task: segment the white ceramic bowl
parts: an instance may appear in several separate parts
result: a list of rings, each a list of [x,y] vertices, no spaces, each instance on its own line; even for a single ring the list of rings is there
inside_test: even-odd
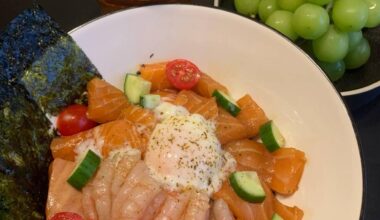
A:
[[[288,146],[294,146],[306,152],[308,160],[299,189],[292,197],[282,199],[286,204],[300,206],[305,212],[305,219],[321,220],[334,219],[357,220],[360,214],[362,199],[362,172],[358,145],[353,127],[346,109],[339,95],[319,68],[301,51],[284,38],[265,27],[240,16],[221,10],[197,6],[181,5],[164,5],[138,8],[118,12],[86,24],[72,31],[73,37],[97,67],[106,80],[121,88],[123,83],[124,73],[137,70],[138,64],[178,58],[185,58],[193,61],[202,69],[230,88],[235,99],[248,92],[263,108],[269,117],[278,124],[287,140]]]

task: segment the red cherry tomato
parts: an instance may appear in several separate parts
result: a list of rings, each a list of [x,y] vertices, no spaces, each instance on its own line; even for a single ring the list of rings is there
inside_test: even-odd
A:
[[[52,218],[49,219],[52,220],[83,220],[83,218],[79,215],[75,213],[71,212],[58,212],[60,213],[56,213]]]
[[[166,68],[166,74],[168,79],[171,83],[172,85],[178,89],[190,89],[196,85],[200,78],[201,74],[201,73],[198,67],[190,61],[182,59],[177,59],[167,63]]]
[[[75,134],[89,129],[94,127],[98,124],[97,123],[87,118],[86,114],[87,112],[87,107],[83,105],[76,104],[69,106],[62,111],[59,115],[57,119],[57,128],[61,135],[66,136]]]

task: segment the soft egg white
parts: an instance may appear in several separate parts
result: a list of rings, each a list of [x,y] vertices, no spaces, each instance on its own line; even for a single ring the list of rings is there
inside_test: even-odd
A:
[[[170,106],[169,114],[162,113],[161,115],[165,115],[164,119],[158,124],[151,135],[147,151],[144,159],[153,177],[163,185],[167,189],[173,191],[180,191],[190,189],[206,192],[210,195],[221,187],[222,181],[226,179],[227,175],[235,169],[236,162],[232,156],[228,153],[223,151],[219,142],[215,134],[215,127],[214,123],[205,119],[201,115],[195,114],[183,114],[182,109],[180,114]]]

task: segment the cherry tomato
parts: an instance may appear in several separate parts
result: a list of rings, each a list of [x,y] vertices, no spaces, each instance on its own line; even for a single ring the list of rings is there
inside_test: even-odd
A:
[[[86,114],[87,112],[87,107],[83,105],[75,104],[69,106],[62,111],[59,115],[57,119],[57,128],[61,135],[66,136],[75,134],[89,129],[94,127],[98,124],[97,123],[87,118]]]
[[[83,218],[79,215],[75,213],[71,212],[58,212],[60,213],[56,213],[52,218],[49,219],[52,220],[83,220]]]
[[[171,83],[172,85],[178,89],[190,89],[196,85],[200,78],[201,74],[201,73],[198,67],[190,61],[182,59],[177,59],[167,63],[166,68],[166,74],[168,79]]]

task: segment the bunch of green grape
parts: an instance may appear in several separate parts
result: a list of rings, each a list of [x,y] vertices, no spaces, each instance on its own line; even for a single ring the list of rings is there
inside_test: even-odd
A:
[[[380,0],[234,0],[235,7],[238,13],[246,16],[257,17],[267,25],[275,29],[283,34],[293,41],[301,42],[308,46],[304,48],[316,61],[327,74],[332,81],[336,81],[342,77],[346,69],[353,69],[358,68],[363,65],[368,61],[370,54],[370,47],[368,42],[362,33],[362,28],[374,28],[380,24]]]

